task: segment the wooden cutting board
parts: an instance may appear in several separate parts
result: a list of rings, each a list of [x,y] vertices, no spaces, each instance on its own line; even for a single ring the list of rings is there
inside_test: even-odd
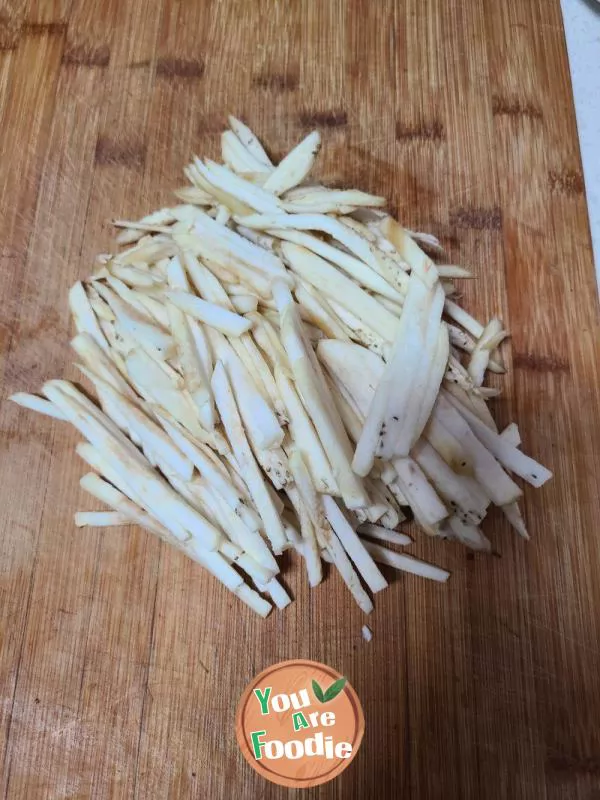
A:
[[[312,593],[296,560],[285,561],[285,580],[297,602],[261,622],[185,558],[138,529],[75,530],[73,511],[92,507],[77,485],[84,468],[73,453],[77,438],[69,428],[2,402],[0,416],[0,787],[8,800],[75,798],[284,798],[290,793],[265,782],[243,760],[233,735],[236,701],[253,675],[279,660],[300,657],[322,661],[349,677],[364,706],[367,733],[358,756],[341,778],[303,797],[588,800],[600,797],[600,563],[598,495],[600,448],[598,308],[574,113],[558,0],[361,0],[267,1],[9,0],[0,15],[1,267],[0,339],[3,398],[17,390],[35,391],[47,378],[75,374],[71,369],[66,291],[75,278],[90,273],[93,255],[110,247],[110,217],[135,217],[171,201],[169,190],[182,183],[181,168],[192,152],[215,155],[228,111],[251,123],[277,158],[315,126],[325,139],[318,174],[325,180],[387,195],[406,226],[438,234],[451,262],[473,267],[478,279],[464,288],[466,306],[482,317],[499,313],[512,331],[503,398],[495,403],[498,421],[518,420],[526,449],[555,471],[556,478],[540,491],[526,488],[524,508],[533,541],[520,541],[497,515],[485,523],[498,557],[477,557],[456,546],[419,539],[411,551],[453,571],[447,587],[396,575],[368,621],[375,635],[370,645],[360,638],[364,619],[335,574]]]

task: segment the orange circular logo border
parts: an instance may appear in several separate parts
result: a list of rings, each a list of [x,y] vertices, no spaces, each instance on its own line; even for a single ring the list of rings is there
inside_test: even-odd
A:
[[[290,788],[309,788],[329,782],[346,769],[356,756],[364,735],[365,725],[363,710],[358,696],[350,683],[346,682],[340,694],[344,694],[350,703],[354,717],[354,729],[351,742],[352,751],[349,757],[341,759],[337,758],[335,763],[327,772],[305,778],[296,778],[281,774],[271,767],[267,767],[263,761],[255,758],[249,738],[249,733],[244,724],[249,702],[254,697],[254,691],[258,686],[275,673],[294,667],[303,668],[324,673],[334,681],[339,679],[343,676],[332,668],[319,662],[306,659],[293,659],[276,663],[254,677],[241,696],[236,713],[236,737],[244,758],[258,774],[273,783]]]

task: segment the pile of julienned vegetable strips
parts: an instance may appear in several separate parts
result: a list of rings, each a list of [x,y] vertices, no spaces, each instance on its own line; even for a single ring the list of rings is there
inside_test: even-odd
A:
[[[77,332],[72,344],[81,371],[95,391],[95,401],[64,379],[46,382],[42,397],[20,393],[11,398],[19,404],[72,423],[84,437],[76,452],[91,469],[81,480],[82,488],[111,510],[76,513],[77,526],[138,524],[187,553],[260,615],[291,601],[278,579],[277,555],[291,547],[302,556],[312,587],[322,581],[322,560],[333,563],[363,611],[372,610],[370,595],[387,586],[377,562],[443,582],[448,573],[389,547],[411,543],[398,529],[408,507],[426,534],[457,540],[478,551],[491,548],[480,527],[490,504],[499,506],[520,535],[528,537],[517,503],[522,493],[513,475],[537,487],[549,479],[550,472],[521,451],[519,433],[514,423],[499,434],[486,402],[498,392],[482,384],[487,372],[504,372],[498,347],[507,334],[497,318],[483,326],[456,303],[454,281],[471,277],[464,268],[435,263],[427,253],[441,250],[434,237],[408,231],[383,210],[385,199],[356,190],[330,190],[309,177],[320,147],[320,134],[311,133],[276,165],[249,128],[234,118],[222,136],[222,164],[196,158],[184,170],[190,185],[177,191],[177,203],[134,222],[116,220],[118,253],[98,256],[94,275],[70,289],[69,301]]]

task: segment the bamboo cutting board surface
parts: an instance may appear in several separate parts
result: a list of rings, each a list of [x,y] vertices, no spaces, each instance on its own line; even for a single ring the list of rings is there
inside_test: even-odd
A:
[[[598,310],[578,144],[558,0],[377,0],[268,1],[10,0],[0,13],[1,268],[0,346],[3,383],[0,426],[0,788],[8,800],[108,798],[282,798],[292,794],[262,781],[243,760],[234,737],[235,706],[251,676],[288,657],[316,659],[348,676],[364,706],[367,733],[357,758],[339,779],[303,797],[590,800],[600,797],[600,564],[598,496],[600,449]],[[499,421],[518,420],[526,450],[554,470],[555,479],[540,490],[526,489],[524,507],[533,541],[520,541],[497,515],[485,524],[500,557],[475,557],[457,546],[420,539],[411,551],[453,571],[446,587],[399,575],[376,601],[370,645],[361,640],[362,617],[336,574],[311,593],[297,561],[285,561],[285,579],[296,602],[261,622],[188,560],[138,529],[75,530],[72,512],[92,507],[77,485],[84,468],[74,454],[74,431],[3,401],[14,390],[35,391],[48,377],[72,376],[66,292],[75,279],[89,274],[93,255],[110,247],[110,217],[140,215],[170,202],[169,190],[182,183],[181,168],[192,152],[215,156],[228,111],[250,123],[278,158],[314,126],[324,134],[320,178],[386,195],[407,227],[437,234],[453,262],[474,268],[478,279],[464,289],[467,307],[481,317],[499,313],[513,334],[505,356],[511,368],[494,411]]]

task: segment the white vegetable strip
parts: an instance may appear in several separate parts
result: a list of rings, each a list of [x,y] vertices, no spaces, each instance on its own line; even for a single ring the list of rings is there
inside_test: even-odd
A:
[[[302,182],[310,172],[321,146],[320,134],[316,131],[310,134],[289,153],[269,176],[264,185],[264,189],[279,195]]]
[[[330,557],[332,562],[337,568],[343,580],[357,603],[363,612],[369,614],[373,609],[373,604],[363,587],[357,574],[350,560],[336,535],[330,527],[326,535],[317,528],[317,538],[320,547],[326,550]]]
[[[247,215],[253,212],[251,208],[228,193],[220,189],[206,179],[197,168],[195,163],[190,163],[184,169],[184,173],[193,185],[199,188],[212,198],[211,206],[214,206],[208,213],[215,213],[214,205],[215,201],[220,204],[224,205],[239,214],[243,215]]]
[[[178,255],[170,259],[167,269],[167,278],[169,287],[173,290],[188,292],[190,292],[190,285],[184,268]]]
[[[121,427],[120,421],[122,419],[131,439],[141,442],[144,449],[158,458],[184,480],[190,480],[193,472],[193,464],[161,429],[161,428],[133,403],[117,392],[112,386],[98,378],[91,377],[105,412],[110,417],[109,407],[117,410],[118,418],[113,418],[116,424]],[[108,407],[103,404],[108,400]]]
[[[233,170],[238,173],[246,173],[250,172],[259,173],[264,172],[265,176],[272,170],[263,162],[255,157],[236,135],[233,131],[224,131],[221,136],[221,149],[223,161]]]
[[[122,300],[127,309],[133,309],[146,321],[150,323],[154,322],[153,316],[149,310],[145,307],[139,295],[124,282],[108,272],[104,277],[105,281],[95,280],[93,285],[97,292],[109,303],[113,291],[116,296]],[[112,261],[108,264],[112,267]],[[151,291],[147,287],[146,291]]]
[[[286,540],[283,526],[263,479],[246,438],[231,387],[228,380],[224,365],[220,361],[216,364],[212,379],[213,392],[218,409],[229,440],[255,505],[263,521],[266,533],[271,543],[275,554],[281,552]]]
[[[186,203],[194,204],[202,206],[208,206],[212,205],[213,199],[208,193],[195,186],[184,186],[173,191],[176,197]]]
[[[411,448],[419,438],[431,413],[445,372],[449,350],[446,332],[441,326],[441,316],[443,301],[443,293],[438,283],[432,290],[433,294],[428,303],[428,314],[421,341],[406,342],[406,348],[414,347],[417,355],[421,360],[415,363],[412,359],[413,353],[406,356],[406,362],[411,361],[403,375],[402,381],[390,395],[384,424],[386,429],[386,440],[379,453],[381,457],[389,459],[393,456],[407,456]],[[417,331],[421,322],[414,321],[414,327]]]
[[[450,341],[453,346],[467,353],[472,353],[475,348],[475,342],[469,333],[448,322],[448,327],[450,335]],[[496,360],[490,357],[488,364],[488,370],[499,375],[505,373],[505,368]]]
[[[350,337],[329,304],[324,298],[316,296],[314,290],[312,291],[310,285],[304,285],[300,282],[296,287],[294,292],[296,299],[300,306],[301,317],[305,320],[307,320],[322,331],[325,336],[336,340],[349,341]]]
[[[324,494],[322,500],[326,516],[331,526],[351,559],[369,587],[375,593],[387,587],[387,582],[376,565],[358,536],[333,498]]]
[[[480,338],[484,329],[483,325],[476,320],[467,312],[459,306],[453,301],[446,298],[444,308],[446,315],[452,319],[470,333],[476,340]]]
[[[230,311],[234,311],[232,303],[226,291],[217,277],[203,264],[201,264],[194,254],[188,251],[183,251],[182,256],[183,264],[199,296],[206,301],[222,307]]]
[[[37,412],[50,417],[64,421],[66,420],[65,415],[50,401],[32,394],[20,392],[11,395],[8,399],[20,406]]]
[[[435,433],[436,426],[440,424],[459,443],[468,460],[467,464],[494,504],[502,506],[518,500],[522,493],[519,488],[506,473],[500,464],[489,451],[474,434],[466,421],[450,402],[440,395],[430,422],[430,432]],[[433,446],[437,449],[436,444],[432,441]]]
[[[452,395],[467,408],[475,414],[488,427],[497,433],[497,427],[486,402],[485,397],[480,395],[484,387],[476,388],[472,390],[466,389],[457,383],[455,383],[446,376],[443,385],[446,392]],[[449,360],[452,361],[452,355]]]
[[[427,325],[434,295],[418,278],[411,276],[409,288],[391,356],[376,390],[367,415],[361,437],[356,447],[352,468],[360,475],[366,475],[372,468],[375,456],[383,455],[390,459],[394,454],[395,439],[398,429],[406,423],[406,405],[411,389],[412,382],[420,366],[427,333]],[[394,404],[393,413],[389,412],[389,402],[392,395]],[[392,431],[388,434],[386,426],[392,425]]]
[[[322,581],[322,570],[314,526],[320,523],[318,508],[319,504],[316,490],[301,453],[297,450],[293,450],[289,455],[289,464],[295,484],[295,490],[299,493],[298,510],[302,537],[304,544],[303,551],[307,566],[307,570],[310,586],[316,586]],[[288,491],[291,498],[292,494]]]
[[[181,392],[181,387],[174,382],[149,355],[141,350],[128,353],[126,360],[127,371],[139,392],[166,411],[189,431],[195,435],[202,435],[202,428],[198,419],[197,411],[191,399]]]
[[[45,384],[43,390],[47,397],[59,406],[71,422],[93,445],[99,449],[120,474],[126,474],[126,480],[131,481],[134,489],[147,506],[155,513],[159,507],[161,511],[159,518],[161,522],[170,515],[185,529],[194,535],[208,549],[217,547],[222,534],[188,505],[168,486],[148,464],[144,465],[142,456],[134,457],[129,448],[124,446],[117,437],[95,419],[86,413],[85,408],[79,401],[63,392],[60,381],[53,381]]]
[[[353,340],[368,348],[373,352],[387,361],[389,359],[392,345],[380,336],[366,323],[357,317],[333,298],[329,298],[327,302],[339,319],[349,332],[348,336]]]
[[[515,422],[510,422],[499,435],[515,447],[518,447],[521,443],[521,439],[518,426]]]
[[[122,325],[125,331],[141,346],[151,350],[157,357],[162,359],[167,358],[172,354],[173,342],[169,334],[158,326],[154,324],[138,310],[124,301],[117,294],[98,282],[95,286],[114,312],[118,322]]]
[[[274,229],[267,232],[279,238],[302,246],[339,267],[351,277],[366,288],[401,303],[404,295],[394,288],[377,272],[370,268],[367,264],[344,251],[310,234],[290,229]]]
[[[285,278],[285,270],[279,258],[273,254],[252,243],[234,231],[217,223],[205,214],[201,213],[194,224],[194,230],[198,243],[202,243],[203,252],[207,252],[209,257],[218,261],[220,256],[225,258],[225,267],[233,259],[237,259],[249,267],[272,278],[279,277]]]
[[[489,363],[491,351],[496,348],[507,334],[503,331],[501,322],[497,319],[492,319],[485,328],[481,336],[478,340],[472,354],[467,367],[467,371],[475,386],[481,386]]]
[[[454,538],[472,549],[488,552],[491,552],[491,543],[476,525],[470,524],[453,514],[448,520],[447,525],[451,533],[451,538]]]
[[[276,382],[282,398],[285,404],[290,421],[289,425],[292,433],[293,440],[302,454],[318,492],[325,492],[331,494],[337,494],[338,488],[330,464],[322,444],[305,409],[292,383],[279,369],[275,375]]]
[[[115,315],[106,302],[100,296],[94,286],[93,282],[91,282],[85,286],[85,290],[93,310],[97,318],[101,328],[102,328],[101,321],[114,321]]]
[[[398,326],[398,320],[372,297],[323,259],[301,246],[285,241],[281,248],[282,255],[293,271],[326,295],[335,299],[353,313],[368,320],[373,330],[390,342],[394,340]]]
[[[154,287],[164,282],[162,277],[134,266],[127,266],[121,265],[117,262],[110,262],[110,270],[114,276],[122,281],[130,287],[139,287],[143,288]]]
[[[431,289],[439,279],[438,272],[433,262],[421,249],[406,231],[392,217],[387,216],[379,224],[379,228],[383,234],[394,246],[401,257],[410,267],[413,272]]]
[[[349,400],[345,392],[337,389],[334,380],[330,378],[326,378],[327,384],[336,408],[351,442],[356,443],[360,437],[362,429],[363,420],[356,411],[353,405]]]
[[[212,341],[216,344],[215,351],[218,358],[225,366],[229,380],[234,392],[237,406],[244,422],[245,427],[258,447],[263,448],[277,447],[283,442],[284,432],[280,425],[274,412],[257,388],[251,374],[231,346],[224,340],[219,340],[216,336]]]
[[[457,265],[438,265],[436,267],[440,278],[469,279],[473,277],[473,273],[464,268]]]
[[[208,429],[214,428],[215,421],[215,413],[208,379],[198,353],[193,335],[185,314],[173,304],[168,304],[167,308],[170,321],[171,332],[176,342],[179,361],[187,388],[198,410],[201,420]]]
[[[367,349],[357,344],[340,342],[332,340],[324,340],[319,343],[317,350],[318,356],[339,386],[344,386],[357,412],[363,417],[367,416],[375,391],[383,376],[386,367],[382,359]]]
[[[236,295],[231,298],[232,305],[236,312],[240,314],[247,314],[256,311],[258,306],[258,298],[255,296],[247,294],[248,295]]]
[[[489,501],[473,479],[455,472],[429,443],[422,438],[412,450],[412,456],[416,462],[433,484],[440,495],[449,505],[453,510],[459,509],[465,520],[477,525],[481,522],[485,515],[487,506]]]
[[[232,538],[234,542],[251,556],[257,562],[257,568],[264,570],[267,574],[263,576],[263,582],[268,580],[279,571],[277,563],[264,540],[257,530],[250,529],[244,522],[241,516],[229,506],[223,497],[214,488],[207,479],[201,478],[195,482],[195,486],[205,505],[211,508],[215,517],[219,522],[220,527]]]
[[[241,519],[250,530],[257,531],[260,525],[260,521],[254,511],[245,506],[237,491],[226,476],[216,467],[214,462],[181,431],[166,419],[162,418],[161,422],[165,430],[179,448],[192,462],[204,478],[213,486],[215,490]]]
[[[423,393],[417,424],[412,440],[412,445],[416,444],[426,425],[436,401],[448,363],[449,353],[449,340],[447,326],[443,322],[439,325],[437,342],[434,349],[427,377],[426,387]]]
[[[132,523],[137,524],[173,543],[179,544],[179,540],[166,528],[112,485],[93,473],[88,473],[80,479],[80,486],[92,496],[108,505]],[[91,448],[88,444],[84,447]]]
[[[323,187],[303,187],[286,193],[284,206],[286,210],[291,212],[322,213],[348,213],[359,207],[380,207],[385,205],[385,198],[373,195],[357,190],[334,190]]]
[[[449,572],[412,557],[397,553],[375,543],[365,541],[365,546],[371,555],[376,561],[399,570],[407,572],[439,582],[446,582],[450,576]]]
[[[441,398],[442,402],[446,399],[460,414],[467,422],[475,435],[482,443],[498,460],[505,467],[521,477],[535,487],[539,487],[552,477],[552,473],[546,468],[525,454],[500,435],[492,431],[471,412],[459,403],[450,395],[443,393]]]
[[[275,605],[279,610],[287,607],[291,603],[291,599],[284,588],[279,582],[277,578],[273,578],[264,586],[264,590],[270,595]]]
[[[297,230],[315,230],[328,234],[345,246],[352,253],[377,272],[382,268],[365,239],[337,220],[322,214],[298,214],[278,215],[272,214],[270,215],[251,215],[238,219],[241,223],[250,228],[269,231],[279,228],[284,229],[289,228]]]
[[[108,351],[108,344],[104,335],[99,325],[92,307],[81,282],[77,281],[71,288],[69,292],[69,306],[74,319],[77,330],[81,333],[85,332],[91,336],[104,351]]]
[[[412,544],[412,539],[407,535],[393,531],[381,526],[369,523],[364,523],[358,527],[357,531],[360,536],[364,536],[383,541],[403,546]]]
[[[213,359],[211,351],[204,328],[201,323],[191,317],[187,317],[188,322],[194,341],[197,353],[203,368],[204,373],[207,377],[212,375],[213,365]]]
[[[247,356],[244,362],[250,366],[251,375],[254,375],[259,388],[264,387],[265,397],[270,402],[282,424],[288,423],[287,417],[284,404],[278,389],[272,372],[266,360],[257,346],[250,334],[245,334],[237,341],[241,345],[240,352],[245,352]]]
[[[280,290],[281,296],[278,302],[280,312],[282,340],[290,361],[295,381],[300,391],[302,399],[330,461],[335,479],[346,504],[350,509],[367,505],[367,498],[361,482],[353,472],[350,464],[351,454],[351,445],[336,410],[327,402],[328,392],[323,376],[319,374],[310,358],[313,350],[305,344],[299,329],[299,321],[291,296],[284,285],[274,285],[274,291]],[[325,386],[325,395],[322,394],[322,385]]]
[[[221,582],[241,600],[262,617],[266,617],[272,608],[270,604],[254,590],[246,584],[238,573],[231,567],[220,553],[214,552],[195,552],[196,559]]]
[[[165,294],[171,302],[187,314],[201,322],[211,326],[224,333],[233,336],[238,336],[250,329],[251,325],[249,321],[235,313],[188,293],[170,291]]]
[[[78,527],[106,527],[121,526],[129,524],[133,524],[134,520],[119,512],[110,511],[112,512],[76,512],[74,518],[75,525]]]
[[[281,203],[272,193],[268,184],[272,177],[277,173],[275,169],[265,183],[265,190],[237,175],[226,167],[221,166],[209,160],[204,164],[196,157],[195,165],[205,179],[215,186],[234,196],[255,210],[262,213],[278,213],[281,209]]]
[[[524,539],[529,540],[530,537],[525,525],[517,501],[500,507],[511,525]]]
[[[448,511],[416,462],[410,458],[394,459],[394,466],[398,474],[397,480],[404,495],[408,501],[419,522],[426,528],[431,529],[448,516]]]
[[[242,552],[238,547],[230,542],[226,542],[220,549],[220,552],[233,564],[237,566],[245,572],[252,579],[259,590],[263,592],[263,588],[271,579],[271,573],[246,553]]]
[[[272,169],[273,165],[259,140],[249,127],[233,116],[229,115],[228,119],[230,127],[251,155],[259,162]]]

